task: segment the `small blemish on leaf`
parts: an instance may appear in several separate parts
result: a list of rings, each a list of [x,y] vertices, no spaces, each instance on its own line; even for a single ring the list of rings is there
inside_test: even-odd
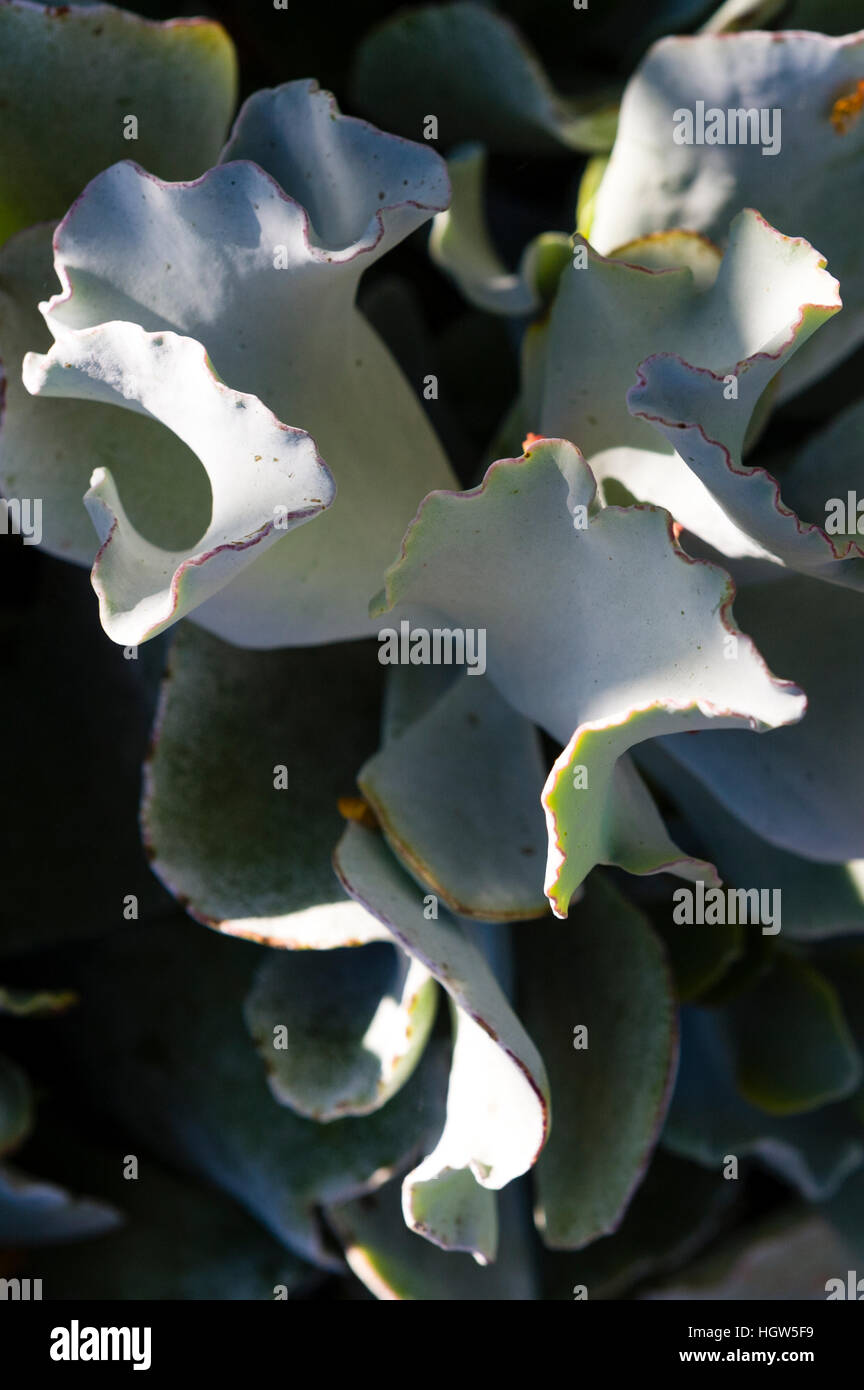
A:
[[[337,806],[340,814],[345,820],[359,823],[371,829],[377,829],[378,825],[377,817],[371,807],[362,796],[344,796],[337,799]]]
[[[840,135],[846,134],[849,129],[858,119],[864,106],[864,79],[860,79],[853,90],[835,101],[830,114],[830,120],[836,132]]]

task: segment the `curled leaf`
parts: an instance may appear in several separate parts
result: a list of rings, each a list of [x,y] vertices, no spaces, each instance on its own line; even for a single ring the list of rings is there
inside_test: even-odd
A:
[[[841,283],[848,306],[843,315],[803,351],[785,375],[780,391],[788,395],[823,373],[855,347],[864,335],[864,272],[859,254],[861,209],[857,197],[836,198],[837,186],[857,187],[864,158],[864,123],[857,122],[841,134],[831,120],[837,101],[855,90],[864,73],[864,40],[859,32],[837,37],[795,31],[778,33],[711,34],[663,39],[649,51],[624,92],[615,147],[596,201],[591,239],[604,255],[637,237],[671,228],[684,228],[722,240],[731,219],[745,207],[756,207],[774,225],[785,225],[790,207],[795,208],[795,230],[821,249]],[[716,139],[718,127],[728,138]]]
[[[308,434],[281,424],[257,398],[232,391],[217,378],[199,342],[170,333],[147,333],[134,323],[109,323],[93,329],[63,331],[48,356],[24,358],[24,384],[31,392],[118,405],[137,410],[166,425],[200,458],[213,490],[210,524],[191,552],[171,552],[146,540],[129,520],[109,470],[96,469],[84,499],[101,544],[91,575],[105,631],[119,644],[134,646],[154,636],[222,589],[241,570],[292,529],[318,515],[335,498],[335,484]]]
[[[644,816],[647,796],[632,768],[619,769],[619,759],[640,739],[716,725],[765,729],[800,718],[804,706],[799,691],[772,678],[750,643],[730,623],[732,587],[720,569],[689,560],[670,538],[668,515],[650,507],[595,509],[595,481],[578,451],[564,441],[540,440],[522,458],[494,463],[481,486],[466,494],[436,493],[426,499],[387,578],[375,612],[421,605],[453,622],[485,633],[488,677],[516,709],[567,745],[543,789],[549,842],[546,890],[555,911],[563,916],[574,892],[595,862],[615,861],[638,872],[655,872],[687,857],[676,854],[658,816]],[[728,637],[738,644],[738,661],[724,659]],[[687,876],[705,874],[705,865],[683,864]],[[602,619],[610,610],[620,617],[613,626]]]
[[[356,949],[271,953],[261,965],[244,1006],[245,1020],[263,1061],[274,1097],[300,1114],[321,1121],[371,1113],[387,1102],[413,1073],[427,1040],[435,1017],[438,990],[423,966],[382,942]]]
[[[223,485],[202,525],[200,487],[189,487],[189,462],[167,477],[174,508],[155,484],[166,476],[148,462],[154,439],[134,427],[118,451],[124,468],[140,475],[128,507],[126,477],[118,481],[119,500],[130,521],[125,524],[113,494],[105,499],[118,521],[113,546],[127,550],[118,574],[103,554],[96,581],[106,589],[103,612],[141,602],[127,587],[143,562],[168,585],[177,567],[134,540],[134,530],[152,545],[161,540],[166,510],[183,529],[185,559],[192,563],[209,518],[221,530],[206,570],[220,584],[192,584],[187,568],[184,601],[202,625],[238,644],[259,647],[337,640],[371,632],[366,603],[423,492],[453,480],[448,464],[412,387],[354,303],[363,269],[448,203],[446,168],[437,154],[342,115],[315,83],[298,82],[255,96],[242,111],[222,163],[193,183],[165,184],[131,163],[116,164],[92,181],[55,234],[55,267],[63,288],[42,306],[56,344],[51,362],[71,361],[91,382],[95,399],[138,409],[142,384],[150,397],[159,385],[156,358],[142,358],[140,344],[192,339],[225,386],[222,392],[193,368],[182,386],[190,434],[205,466],[214,468],[201,440],[222,441],[227,396],[255,397],[258,418],[245,439],[234,421],[232,455],[222,460],[233,487],[246,489],[245,460],[272,471],[285,456],[286,427],[311,435],[338,488],[338,518],[325,474],[307,488],[292,464],[297,488],[266,492],[270,525],[235,502],[237,515],[225,515]],[[5,470],[29,488],[33,476],[85,491],[95,456],[111,457],[104,431],[117,429],[105,409],[78,416],[76,437],[64,442],[62,469],[29,444],[31,415],[17,395],[10,404],[13,435],[4,457]],[[280,546],[272,545],[303,513],[326,508],[335,518],[307,545],[298,529]],[[55,396],[64,392],[62,366],[42,377],[32,364],[33,384]],[[57,523],[57,540],[85,564],[79,527],[70,532]],[[105,377],[123,384],[112,396],[104,394]],[[310,169],[306,152],[311,141],[318,155]],[[13,347],[21,341],[17,320],[12,327]]]
[[[546,1141],[549,1121],[548,1086],[542,1060],[510,1007],[483,955],[461,926],[442,911],[436,919],[425,915],[423,896],[391,856],[382,838],[354,823],[346,831],[335,855],[335,865],[346,890],[384,924],[403,948],[421,962],[449,993],[455,1010],[455,1037],[445,1125],[436,1147],[403,1182],[403,1206],[407,1223],[437,1244],[471,1249],[482,1260],[494,1258],[494,1218],[488,1193],[475,1191],[475,1186],[495,1192],[528,1170]]]

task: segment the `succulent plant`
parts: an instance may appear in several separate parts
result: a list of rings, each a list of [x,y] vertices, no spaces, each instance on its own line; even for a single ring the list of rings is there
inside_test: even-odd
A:
[[[856,681],[864,567],[856,487],[864,403],[854,395],[864,331],[858,187],[864,163],[864,36],[853,5],[831,6],[830,34],[804,31],[816,6],[797,0],[789,30],[764,32],[779,4],[663,5],[643,25],[629,2],[589,30],[578,61],[549,75],[507,17],[473,4],[436,5],[386,18],[357,48],[349,99],[373,127],[304,76],[249,94],[228,134],[237,81],[232,41],[211,21],[151,23],[104,5],[47,10],[15,0],[0,7],[0,70],[12,96],[0,106],[0,349],[7,378],[0,465],[7,527],[21,535],[5,628],[14,793],[5,811],[10,919],[0,932],[0,1155],[0,1272],[32,1271],[52,1297],[486,1299],[819,1297],[864,1249],[864,851]],[[533,163],[573,192],[570,227],[541,225],[530,178],[515,200],[504,176]],[[113,56],[92,104],[68,98],[105,49]],[[61,91],[60,127],[44,99]]]

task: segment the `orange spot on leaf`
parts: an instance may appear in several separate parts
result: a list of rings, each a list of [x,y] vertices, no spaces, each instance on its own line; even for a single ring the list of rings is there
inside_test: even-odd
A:
[[[831,122],[836,132],[841,135],[845,134],[851,126],[859,117],[864,106],[864,79],[860,79],[852,92],[838,98],[834,103],[830,117]]]
[[[347,821],[355,821],[371,829],[376,829],[378,824],[375,813],[363,797],[359,796],[344,796],[338,798],[337,804],[340,815]]]

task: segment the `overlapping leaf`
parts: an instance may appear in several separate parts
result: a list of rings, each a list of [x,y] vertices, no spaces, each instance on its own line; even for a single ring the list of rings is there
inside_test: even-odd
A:
[[[492,149],[547,154],[561,148],[592,151],[610,149],[614,137],[616,112],[613,100],[592,95],[578,104],[561,97],[553,88],[534,53],[506,19],[477,3],[426,5],[395,16],[370,34],[358,52],[353,84],[356,103],[390,128],[419,139],[429,112],[439,121],[436,135],[448,148],[464,140],[479,140]]]
[[[442,910],[437,918],[428,916],[422,894],[392,857],[381,835],[353,823],[344,834],[334,861],[346,889],[391,931],[406,951],[424,964],[449,994],[453,1003],[454,1041],[445,1126],[435,1149],[406,1177],[403,1188],[403,1207],[407,1224],[444,1248],[468,1249],[485,1262],[495,1257],[497,1233],[494,1193],[530,1168],[545,1142],[549,1123],[549,1093],[542,1059],[510,1007],[483,955],[461,926]]]
[[[62,1128],[50,1126],[39,1147],[44,1156],[61,1154],[64,1180],[98,1190],[102,1199],[108,1197],[118,1210],[118,1227],[100,1234],[98,1245],[60,1244],[39,1251],[37,1264],[46,1298],[85,1300],[272,1300],[279,1297],[300,1296],[321,1278],[320,1272],[283,1247],[236,1203],[215,1188],[197,1183],[167,1168],[147,1154],[139,1154],[135,1180],[124,1178],[126,1164],[116,1150],[87,1143]]]
[[[402,862],[455,913],[485,920],[521,920],[545,913],[541,874],[545,837],[539,796],[545,776],[537,731],[516,712],[483,676],[466,674],[398,738],[391,738],[361,769],[357,779],[387,838]]]
[[[0,1164],[0,1246],[15,1249],[104,1234],[117,1227],[121,1218],[114,1208],[90,1197],[77,1197],[56,1184],[34,1178],[9,1165]]]
[[[853,562],[839,563],[849,553],[816,527],[802,524],[781,500],[779,486],[769,474],[741,463],[744,449],[763,422],[778,372],[840,306],[836,283],[824,269],[824,259],[805,242],[780,235],[757,214],[746,210],[733,221],[724,257],[700,236],[675,232],[640,239],[604,260],[577,237],[576,256],[584,259],[563,272],[549,321],[530,331],[525,360],[525,409],[539,421],[534,428],[577,441],[611,497],[610,479],[622,484],[631,497],[665,506],[683,526],[726,555],[767,558],[847,583],[854,583]]]
[[[730,1006],[730,1021],[734,1038],[737,1084],[741,1098],[775,1116],[800,1114],[851,1095],[862,1082],[862,1062],[837,994],[825,977],[811,964],[781,952],[761,979]],[[783,1022],[794,1019],[794,1029]]]
[[[693,842],[716,866],[725,883],[749,890],[755,887],[778,891],[782,905],[782,934],[784,939],[812,941],[864,931],[864,862],[858,860],[840,864],[825,863],[793,854],[768,842],[724,807],[703,782],[688,773],[682,763],[670,757],[664,746],[656,742],[640,746],[635,757],[640,769],[676,801],[679,814],[686,818]],[[709,933],[714,940],[722,928],[712,925]],[[687,843],[686,833],[678,836]],[[743,606],[747,607],[746,589]]]
[[[186,595],[202,625],[243,645],[264,646],[345,638],[370,631],[365,605],[422,494],[452,476],[413,390],[353,303],[362,270],[448,202],[447,170],[436,154],[343,116],[314,84],[299,82],[253,97],[242,111],[221,165],[193,184],[166,185],[132,164],[117,164],[93,181],[57,232],[55,264],[63,287],[44,308],[57,345],[44,364],[31,360],[26,381],[43,393],[68,392],[73,375],[79,397],[107,399],[99,384],[109,380],[132,405],[159,385],[153,370],[180,338],[195,340],[180,355],[173,387],[186,406],[203,392],[189,418],[192,443],[212,475],[213,464],[201,448],[203,434],[222,444],[230,497],[214,477],[211,525],[221,534],[209,571],[223,587]],[[132,603],[123,577],[134,573],[151,595],[160,566],[167,581],[178,568],[159,529],[166,505],[151,483],[137,486],[140,514],[121,520],[126,495],[109,465],[98,484],[118,519],[96,581],[105,588],[103,610],[124,609],[123,641],[143,640],[150,633],[138,595]],[[29,427],[42,402],[28,406],[16,395],[10,405],[12,440],[5,451],[4,468],[29,495],[50,481],[60,473],[67,498],[74,477],[83,494],[94,458],[109,451],[101,430],[114,428],[110,410],[79,416],[77,433],[45,460]],[[329,502],[327,484],[305,485],[292,463],[264,496],[271,524],[249,515],[249,470],[263,475],[285,456],[283,426],[309,431],[337,482],[340,510],[310,544],[284,535],[297,513]],[[201,527],[199,491],[190,498],[188,461],[172,501],[184,528],[183,574],[202,564],[216,535]],[[153,439],[134,429],[122,440],[121,461],[148,477],[144,447]],[[58,520],[52,543],[85,564],[93,553],[80,550],[80,526],[68,532]],[[208,399],[216,395],[225,407],[232,391],[257,402],[230,398],[238,416],[233,440]],[[200,376],[203,351],[227,390]],[[305,161],[310,143],[318,152],[313,169]],[[286,540],[263,553],[262,539]],[[176,432],[176,414],[160,415]],[[270,448],[274,428],[283,448]],[[239,575],[237,561],[254,559]],[[142,554],[153,572],[142,573]]]
[[[842,317],[803,353],[787,375],[782,389],[788,392],[821,374],[864,337],[864,282],[859,252],[861,207],[855,195],[836,197],[837,187],[857,188],[864,159],[864,123],[856,119],[859,83],[864,77],[864,42],[860,33],[835,38],[816,33],[790,32],[667,38],[651,49],[625,90],[615,147],[596,202],[591,240],[604,255],[639,236],[678,227],[719,239],[725,237],[729,222],[743,207],[754,206],[771,222],[784,227],[794,208],[794,230],[820,248],[842,284],[847,307]],[[681,112],[689,112],[694,124],[692,142],[686,143],[675,133],[686,130]],[[729,112],[735,112],[735,140],[729,138]],[[738,111],[745,112],[746,134],[738,132]],[[699,143],[700,109],[706,116],[703,141]],[[711,115],[722,112],[722,127]]]
[[[404,1084],[418,1063],[435,1017],[438,989],[423,966],[382,942],[357,949],[273,953],[263,962],[244,1007],[246,1021],[264,1063],[275,1098],[303,1115],[322,1121],[369,1113],[385,1103]]]
[[[195,917],[232,935],[286,947],[333,948],[389,939],[385,930],[341,893],[329,860],[344,825],[337,806],[340,797],[352,794],[357,763],[376,746],[381,673],[373,648],[360,644],[291,652],[242,652],[187,624],[177,635],[158,713],[143,818],[154,869]]]
[[[65,1073],[80,1088],[78,1092],[163,1159],[213,1183],[232,1196],[292,1250],[327,1268],[338,1264],[323,1241],[315,1211],[318,1203],[337,1203],[373,1189],[406,1165],[433,1137],[442,1121],[443,1083],[440,1055],[428,1048],[421,1067],[392,1099],[372,1115],[346,1118],[324,1125],[300,1117],[274,1100],[243,1022],[242,1002],[267,951],[248,943],[227,940],[177,916],[155,927],[131,929],[80,970],[75,982],[88,1001],[86,1028],[66,1019],[55,1025]]]
[[[757,744],[728,733],[704,733],[695,738],[671,738],[663,747],[702,782],[728,811],[775,847],[825,863],[839,864],[864,859],[864,832],[861,815],[860,703],[853,674],[858,668],[859,631],[864,604],[860,594],[834,586],[827,587],[801,575],[743,588],[736,601],[737,614],[769,661],[797,680],[808,695],[807,717],[794,729],[783,729]]]
[[[685,1301],[784,1301],[825,1300],[828,1280],[845,1270],[849,1260],[849,1249],[825,1219],[799,1206],[785,1210],[753,1223],[727,1239],[680,1273],[642,1295],[646,1299]]]
[[[517,271],[509,273],[501,261],[487,230],[484,207],[486,153],[482,146],[468,145],[455,152],[448,162],[452,191],[451,206],[435,216],[428,251],[439,266],[454,277],[465,297],[474,305],[490,312],[508,315],[535,314],[554,292],[558,274],[570,258],[570,240],[562,233],[545,233],[534,239],[524,251]]]
[[[530,1218],[524,1208],[524,1195],[516,1185],[500,1194],[500,1242],[495,1264],[483,1269],[467,1254],[439,1249],[429,1242],[420,1242],[405,1226],[400,1209],[398,1184],[390,1184],[371,1196],[329,1210],[326,1217],[342,1242],[350,1268],[380,1301],[524,1301],[538,1297],[537,1258],[530,1241]]]
[[[666,514],[650,508],[604,508],[592,516],[596,486],[579,453],[569,444],[548,440],[533,446],[522,459],[495,463],[480,488],[466,494],[435,493],[424,502],[375,608],[378,613],[421,605],[463,626],[486,632],[487,675],[516,709],[566,744],[543,790],[550,844],[546,889],[555,910],[564,916],[573,893],[595,862],[616,862],[640,874],[674,866],[692,878],[711,872],[677,852],[631,763],[619,761],[633,743],[679,729],[696,730],[712,723],[765,729],[801,716],[801,696],[769,675],[749,642],[728,625],[732,591],[719,569],[689,561],[670,539]],[[723,659],[726,637],[737,643],[738,661]],[[607,626],[599,615],[614,611],[618,620]]]
[[[851,1100],[826,1106],[816,1115],[772,1116],[740,1097],[736,1086],[734,1045],[726,1021],[712,1010],[689,1008],[682,1010],[682,1043],[679,1075],[663,1137],[665,1144],[674,1152],[721,1171],[727,1158],[757,1157],[811,1201],[829,1198],[864,1161],[864,1130]],[[775,1019],[773,1026],[785,1029],[794,1051],[795,1019]]]
[[[537,1220],[545,1243],[552,1248],[579,1249],[616,1229],[647,1167],[665,1113],[677,1060],[677,1021],[669,973],[662,948],[646,920],[611,887],[593,875],[585,897],[566,924],[534,925],[520,935],[518,949],[521,1011],[549,1067],[554,1107],[553,1132],[536,1168]]]
[[[573,1302],[578,1286],[585,1288],[589,1300],[624,1297],[632,1286],[679,1266],[715,1236],[736,1197],[734,1185],[692,1163],[658,1150],[617,1231],[574,1254],[569,1251],[545,1251],[543,1256],[544,1298]]]
[[[192,179],[214,162],[234,107],[237,77],[233,44],[220,25],[210,20],[188,19],[155,23],[110,5],[48,6],[9,0],[0,7],[0,86],[5,94],[0,116],[0,241],[29,223],[59,217],[92,177],[109,165],[132,154],[146,167],[165,179]]]

